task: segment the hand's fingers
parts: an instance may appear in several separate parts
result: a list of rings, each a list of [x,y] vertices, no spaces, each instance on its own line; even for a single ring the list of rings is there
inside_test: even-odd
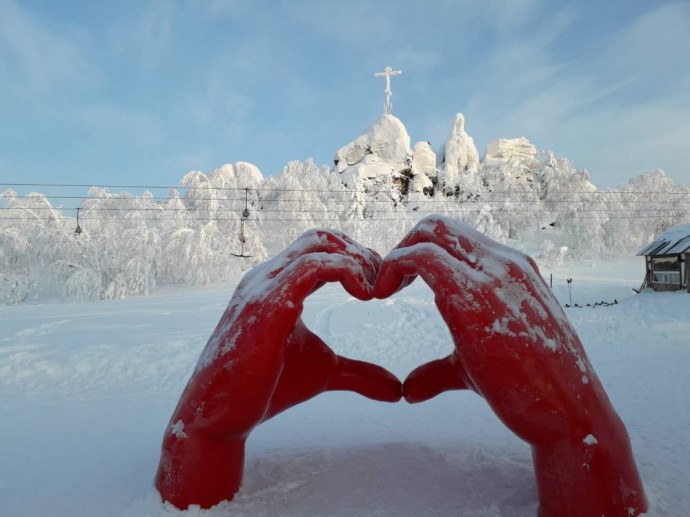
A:
[[[382,367],[369,363],[338,356],[336,369],[326,389],[331,391],[338,390],[352,391],[371,399],[388,402],[398,402],[402,396],[402,384],[396,376]]]
[[[299,237],[287,248],[275,257],[257,266],[245,275],[237,288],[237,292],[243,295],[257,290],[257,285],[262,284],[267,280],[275,277],[296,260],[302,256],[314,253],[329,253],[349,256],[359,263],[370,285],[374,283],[381,260],[378,253],[357,243],[341,232],[334,230],[318,230],[314,229],[306,232]],[[260,285],[260,289],[265,289],[265,285]],[[320,287],[316,285],[314,289]]]
[[[473,266],[485,265],[486,260],[500,261],[505,264],[517,263],[521,269],[538,274],[538,268],[532,259],[519,251],[506,246],[484,235],[465,224],[440,215],[432,215],[423,219],[407,234],[398,247],[408,247],[419,243],[428,242],[433,243],[444,249],[452,256]]]
[[[450,254],[456,258],[460,259],[463,253],[471,253],[474,249],[471,242],[464,236],[462,230],[463,226],[459,223],[447,217],[436,215],[430,215],[421,220],[403,239],[396,248],[410,247],[416,244],[428,242],[433,243],[444,249]]]
[[[563,314],[551,291],[539,273],[536,263],[529,257],[518,251],[505,246],[477,232],[468,226],[443,216],[433,215],[422,220],[400,243],[399,247],[411,247],[421,243],[431,243],[443,249],[451,256],[476,271],[481,271],[487,277],[494,278],[494,286],[518,283],[535,303],[522,304],[521,310],[532,316],[535,308],[542,315],[536,321],[542,319],[544,312],[538,306],[547,306],[552,314]],[[515,291],[511,286],[508,290]],[[467,284],[472,289],[473,285]]]
[[[340,238],[343,242],[347,243],[354,252],[353,256],[361,255],[366,258],[367,261],[375,266],[375,273],[377,272],[382,260],[382,258],[378,252],[370,248],[368,248],[360,244],[344,233],[336,230],[328,230]],[[375,276],[371,278],[367,279],[373,284],[375,280]]]
[[[374,289],[375,296],[379,298],[386,298],[402,287],[407,280],[418,275],[428,284],[437,296],[456,294],[467,283],[468,278],[462,275],[468,268],[452,256],[444,249],[433,243],[419,243],[410,246],[393,250],[382,262]],[[469,271],[472,275],[488,279],[484,273]]]
[[[433,244],[444,250],[452,257],[458,260],[464,260],[463,251],[471,253],[471,247],[464,241],[465,249],[461,248],[456,237],[449,230],[448,226],[456,223],[452,220],[438,215],[433,215],[425,218],[416,225],[403,239],[396,247],[394,251],[402,248],[406,248],[425,243]],[[385,298],[403,289],[412,283],[416,278],[415,272],[403,276],[390,275],[386,282],[378,280],[375,294],[376,298]]]
[[[294,304],[301,304],[306,297],[314,291],[315,287],[323,283],[339,281],[348,293],[361,300],[368,300],[372,298],[372,286],[368,279],[364,269],[359,262],[350,256],[332,253],[311,253],[300,257],[291,263],[275,280],[279,287],[276,293],[276,300],[282,303],[292,302]]]
[[[456,354],[453,353],[447,357],[429,362],[417,368],[410,373],[403,384],[403,393],[405,400],[409,403],[416,403],[428,400],[446,391],[468,389],[474,389],[465,372]]]
[[[385,299],[408,285],[430,265],[422,261],[424,256],[429,254],[429,247],[434,245],[423,245],[419,244],[409,247],[397,248],[390,252],[383,261],[380,267],[374,288],[374,297],[381,299]]]
[[[281,255],[283,259],[283,268],[294,260],[305,254],[316,253],[338,253],[352,257],[360,263],[370,283],[375,281],[377,271],[381,261],[380,255],[375,251],[361,245],[339,230],[327,229],[314,229],[306,232],[290,245]]]
[[[429,236],[436,235],[441,238],[447,238],[449,244],[453,245],[460,244],[461,248],[466,252],[472,251],[476,245],[484,248],[503,247],[503,245],[472,228],[467,224],[445,216],[437,214],[434,214],[423,218],[410,233],[410,238],[414,238],[414,234],[418,233]]]

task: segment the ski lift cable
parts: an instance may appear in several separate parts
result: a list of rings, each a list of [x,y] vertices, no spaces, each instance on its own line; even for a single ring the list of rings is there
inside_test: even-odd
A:
[[[421,217],[392,217],[388,218],[364,217],[347,221],[340,219],[343,214],[331,214],[336,217],[330,218],[264,218],[256,219],[252,222],[257,224],[275,222],[339,223],[344,222],[404,222],[409,221],[418,222],[424,217],[418,212],[413,212]],[[214,218],[204,217],[192,217],[181,219],[173,217],[153,217],[140,220],[151,222],[187,222],[191,221],[210,222],[223,222],[242,221],[243,217],[218,217]],[[648,219],[669,219],[674,217],[668,214],[660,215],[642,215],[633,214],[622,216],[609,216],[608,219],[615,220]],[[62,220],[52,217],[0,217],[0,222],[11,221],[32,221],[53,222]],[[85,217],[81,216],[79,221],[136,221],[128,218],[102,217]],[[480,215],[473,212],[454,212],[455,216],[464,214],[474,216]],[[517,218],[503,218],[500,220],[507,221],[521,222],[525,219]],[[442,215],[453,214],[452,212],[443,212]],[[398,212],[402,215],[406,212]]]
[[[409,204],[445,205],[474,204],[513,203],[528,204],[540,204],[545,205],[567,203],[588,203],[592,200],[582,199],[526,199],[515,197],[517,198],[496,198],[446,199],[419,199],[407,200]],[[176,209],[165,205],[170,202],[172,198],[91,197],[71,196],[50,196],[50,200],[96,200],[108,203],[135,203],[145,201],[156,205],[151,207],[131,208],[142,210]],[[257,201],[261,204],[317,203],[323,205],[324,201],[331,202],[350,202],[350,199],[338,199],[330,198],[326,200],[301,198],[294,199],[278,198],[264,198]],[[669,205],[676,206],[690,204],[690,200],[625,200],[617,202],[622,205],[638,204],[646,206],[651,205]],[[232,202],[243,201],[247,202],[247,198],[179,198],[183,202],[203,203],[208,202]],[[392,199],[366,199],[366,204],[385,203],[391,203]],[[32,196],[22,195],[11,198],[16,199],[32,200]],[[95,207],[91,210],[102,210],[117,209],[118,207]],[[54,209],[59,207],[42,205],[34,208],[41,209]],[[0,209],[17,208],[23,207],[0,207]]]
[[[207,211],[216,213],[235,212],[235,208],[210,208],[198,207],[188,208],[146,207],[142,208],[132,207],[125,208],[121,207],[96,207],[92,208],[84,207],[0,207],[0,211],[8,212],[15,211],[49,211],[53,212],[78,211],[117,213],[133,213],[144,212],[167,213],[191,213],[197,211]],[[560,213],[629,213],[635,216],[640,213],[673,212],[679,212],[662,207],[624,208],[609,209],[603,208],[515,208],[510,206],[505,208],[511,212],[521,212],[555,214]],[[345,215],[352,212],[347,209],[313,210],[302,208],[298,212],[309,214],[326,214]],[[276,208],[260,208],[259,213],[294,213],[296,210]],[[439,209],[423,209],[415,205],[412,209],[408,207],[406,211],[413,211],[419,214],[426,214],[439,213]],[[464,213],[471,214],[476,213],[476,209],[459,208],[457,209],[443,209],[441,213]],[[390,210],[380,209],[368,209],[366,213],[390,213]],[[241,216],[247,218],[250,212],[246,206]],[[500,211],[503,207],[495,208]]]
[[[62,188],[92,188],[143,189],[160,190],[164,189],[173,190],[183,190],[187,189],[231,191],[238,192],[245,191],[249,188],[189,185],[185,186],[179,185],[173,186],[167,185],[102,185],[70,183],[22,183],[0,182],[0,186],[11,187],[39,187]],[[643,191],[625,190],[600,190],[588,191],[557,191],[549,192],[549,195],[568,194],[606,195],[613,194],[642,194],[651,195],[655,194],[672,195],[688,195],[687,190],[681,191],[653,191],[647,190]],[[336,193],[365,194],[362,190],[342,189],[314,189],[298,188],[294,189],[264,187],[250,189],[257,192],[313,192]],[[538,194],[533,189],[508,191],[492,190],[491,193],[526,194]]]

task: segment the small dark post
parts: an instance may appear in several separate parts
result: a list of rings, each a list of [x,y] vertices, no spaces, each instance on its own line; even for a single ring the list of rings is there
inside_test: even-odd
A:
[[[76,211],[76,219],[77,225],[74,231],[75,235],[79,236],[82,232],[82,228],[80,226],[79,221],[79,217],[80,209],[82,208],[77,208]]]

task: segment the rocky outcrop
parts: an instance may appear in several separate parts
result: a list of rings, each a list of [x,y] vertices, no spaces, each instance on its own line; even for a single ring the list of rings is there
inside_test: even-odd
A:
[[[404,125],[397,117],[389,114],[384,114],[377,119],[365,132],[336,152],[334,159],[336,170],[341,173],[343,183],[350,187],[367,189],[371,185],[389,180],[399,185],[404,193],[408,189],[409,180],[412,175],[411,171],[413,154],[410,148],[410,138]]]
[[[542,164],[537,158],[537,151],[535,146],[529,142],[528,138],[521,137],[510,139],[498,139],[489,143],[486,150],[482,165],[484,171],[501,170],[510,175],[516,180],[522,179],[531,182],[535,181]]]
[[[408,167],[412,152],[410,148],[410,138],[404,125],[398,118],[392,115],[385,114],[380,117],[361,135],[351,142],[339,149],[335,154],[334,161],[338,172],[344,172],[347,168],[361,163],[369,155],[373,155],[374,160]]]
[[[438,175],[436,182],[437,187],[446,192],[454,192],[456,187],[461,183],[461,175],[478,172],[480,166],[479,153],[472,137],[468,135],[464,127],[465,121],[463,113],[457,113],[449,135],[446,141],[440,148],[437,155]]]
[[[498,139],[493,141],[488,144],[483,162],[496,161],[507,161],[511,159],[524,160],[536,159],[537,151],[534,145],[530,143],[527,138],[521,137],[522,138],[504,139]]]
[[[447,174],[452,175],[464,172],[476,172],[479,168],[479,154],[473,139],[465,130],[465,121],[463,113],[457,113],[449,135],[444,145],[441,146],[438,153],[438,161],[439,169],[445,170]]]
[[[428,179],[433,180],[437,177],[436,162],[436,154],[433,150],[429,142],[417,142],[414,147],[412,162],[412,171],[413,175],[425,175]]]

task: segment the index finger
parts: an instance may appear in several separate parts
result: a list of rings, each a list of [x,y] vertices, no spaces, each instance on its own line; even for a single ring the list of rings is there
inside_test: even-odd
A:
[[[303,256],[315,253],[335,254],[349,256],[359,264],[367,280],[371,285],[375,281],[381,258],[377,252],[358,243],[342,232],[330,229],[312,229],[304,233],[277,256],[257,266],[244,277],[238,287],[240,293],[256,291],[256,285],[261,284],[278,276],[294,262]]]

